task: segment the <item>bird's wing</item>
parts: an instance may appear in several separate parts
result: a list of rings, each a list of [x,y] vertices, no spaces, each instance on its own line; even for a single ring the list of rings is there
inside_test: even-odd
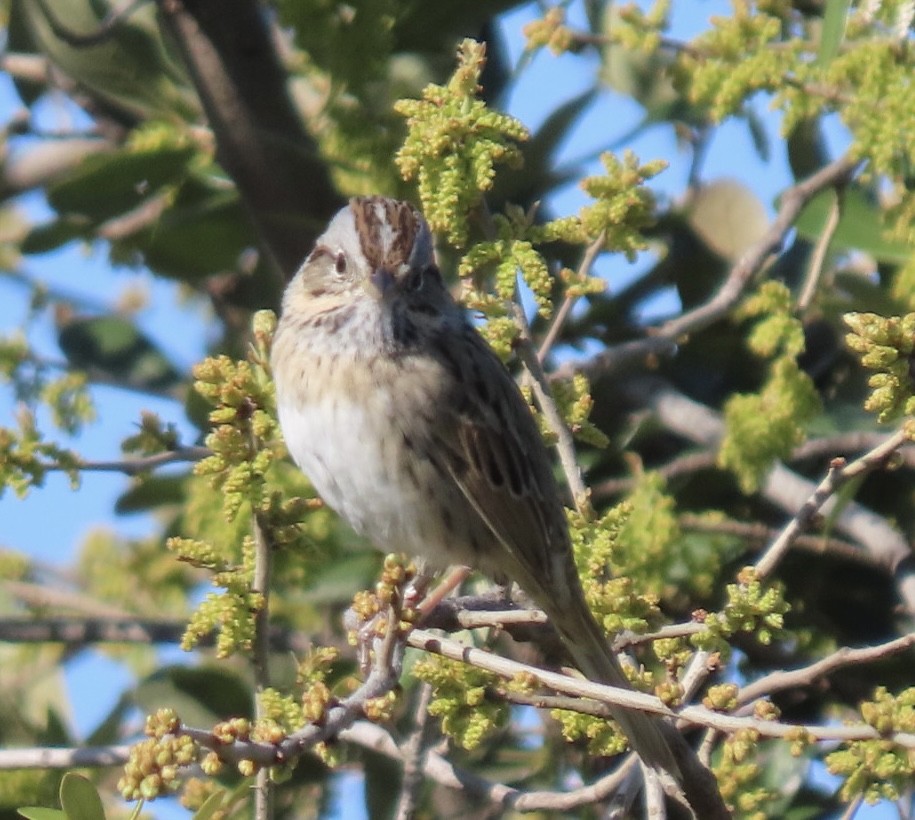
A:
[[[568,571],[571,566],[571,550],[562,505],[547,453],[527,404],[510,374],[474,329],[467,327],[467,342],[472,355],[459,359],[442,350],[454,382],[446,411],[451,422],[440,426],[441,446],[447,456],[447,468],[474,510],[481,516],[502,550],[501,560],[485,561],[516,581],[543,606],[541,592],[569,583]]]

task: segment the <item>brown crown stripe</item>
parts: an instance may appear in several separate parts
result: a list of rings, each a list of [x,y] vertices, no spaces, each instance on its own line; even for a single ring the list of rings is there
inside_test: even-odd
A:
[[[419,216],[415,209],[407,203],[380,197],[361,197],[351,200],[350,207],[353,213],[363,255],[373,269],[384,268],[394,273],[408,261],[413,244],[420,227]]]

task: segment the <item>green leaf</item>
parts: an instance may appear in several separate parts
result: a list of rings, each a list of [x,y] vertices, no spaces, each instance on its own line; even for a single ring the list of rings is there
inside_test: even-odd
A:
[[[848,12],[850,5],[850,0],[826,0],[817,59],[818,65],[825,67],[833,60],[838,53],[844,36]]]
[[[66,815],[62,810],[39,807],[22,807],[17,810],[21,816],[30,820],[68,820]]]
[[[138,389],[166,390],[182,382],[180,374],[146,336],[142,334],[130,320],[122,316],[110,315],[99,317],[74,319],[63,326],[59,333],[58,342],[67,359],[76,367],[90,372],[96,371],[125,384]]]
[[[904,263],[911,257],[911,248],[901,242],[894,242],[885,238],[882,215],[879,209],[860,188],[850,187],[844,192],[840,222],[832,240],[832,248],[839,250],[858,250],[868,253],[881,262]],[[822,192],[807,204],[796,221],[795,227],[799,235],[808,240],[816,241],[822,233],[836,194],[831,189]]]
[[[115,504],[115,511],[119,514],[127,514],[152,510],[166,505],[181,504],[186,500],[186,475],[175,476],[169,475],[151,475],[135,481],[117,500]]]
[[[83,238],[92,232],[92,223],[85,218],[67,215],[62,217],[33,227],[25,237],[20,247],[22,252],[28,254],[40,254],[54,250],[74,240]]]
[[[237,270],[241,252],[257,245],[251,230],[250,224],[235,194],[229,197],[223,195],[184,207],[178,205],[165,212],[157,224],[146,229],[137,238],[147,264],[163,275],[188,281],[197,281],[210,274]],[[303,258],[308,249],[303,246]]]
[[[55,23],[75,35],[91,34],[98,31],[108,5],[90,0],[57,0],[46,4],[40,0],[14,0],[11,6],[11,21],[15,20],[19,40],[33,44],[33,48],[47,55],[59,70],[115,112],[134,120],[162,114],[193,116],[199,109],[199,104],[189,90],[183,70],[170,56],[159,33],[155,9],[149,6],[137,9],[109,31],[106,36],[88,44],[71,44],[60,38],[55,31]],[[45,12],[50,9],[53,19]]]
[[[824,136],[821,122],[817,119],[808,119],[802,121],[795,126],[787,138],[787,154],[792,174],[797,181],[812,175],[830,161],[829,151]]]
[[[185,175],[188,164],[197,152],[195,148],[170,146],[146,151],[123,150],[96,154],[86,157],[74,171],[61,181],[52,183],[47,189],[49,203],[59,212],[83,214],[95,222],[101,222],[136,208],[148,199],[151,194],[166,184],[180,181]]]
[[[364,786],[365,808],[369,817],[389,817],[394,816],[402,774],[402,766],[382,754],[364,750],[361,754],[364,772]]]
[[[68,730],[66,718],[62,717],[57,707],[49,705],[47,710],[46,725],[44,729],[41,733],[41,741],[44,746],[62,746],[74,744],[73,738]]]
[[[749,247],[759,240],[768,229],[769,221],[764,205],[750,188],[735,180],[724,178],[708,183],[700,188],[690,204],[687,219],[689,225],[708,247],[723,259],[734,261]]]
[[[335,561],[329,563],[319,571],[312,586],[301,594],[300,600],[315,605],[344,602],[351,599],[354,592],[371,584],[371,580],[377,574],[380,563],[376,551],[367,549],[338,557]]]
[[[748,131],[757,154],[762,161],[766,163],[770,162],[772,151],[769,137],[764,120],[754,108],[748,106],[745,115]]]
[[[60,789],[60,798],[62,807],[67,820],[105,820],[105,815],[102,803],[96,788],[89,780],[80,775],[71,772],[64,775]]]
[[[210,726],[230,716],[251,716],[251,697],[249,688],[235,673],[218,666],[208,664],[200,667],[171,666],[160,670],[139,684],[135,691],[136,702],[143,711],[151,713],[165,704],[176,710],[182,721],[194,726]]]

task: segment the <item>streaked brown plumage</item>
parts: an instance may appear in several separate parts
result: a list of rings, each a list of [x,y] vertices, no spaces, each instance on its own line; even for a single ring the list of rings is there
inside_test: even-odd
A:
[[[378,197],[356,198],[336,216],[287,289],[272,352],[280,419],[291,453],[328,504],[383,551],[404,551],[424,558],[435,567],[461,563],[519,584],[547,613],[581,671],[591,679],[617,686],[629,686],[616,658],[586,605],[574,565],[565,516],[546,451],[528,408],[513,379],[446,290],[435,264],[430,231],[419,213],[409,204]],[[671,726],[638,712],[615,708],[614,715],[643,761],[679,776],[678,763],[669,743],[683,743]]]

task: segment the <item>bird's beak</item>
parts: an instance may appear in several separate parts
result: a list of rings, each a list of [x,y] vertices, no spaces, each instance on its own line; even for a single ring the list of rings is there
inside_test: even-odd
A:
[[[395,278],[393,273],[385,267],[377,268],[370,276],[369,279],[370,287],[366,288],[374,298],[383,298],[389,289],[395,285]]]

